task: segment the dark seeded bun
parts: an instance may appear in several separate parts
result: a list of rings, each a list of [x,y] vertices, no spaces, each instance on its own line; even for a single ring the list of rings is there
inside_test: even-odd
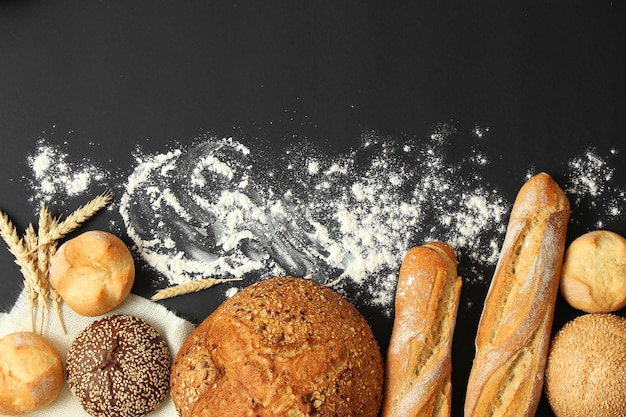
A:
[[[611,417],[626,416],[626,318],[610,314],[595,313],[580,316],[566,324],[556,335],[552,341],[546,369],[545,390],[550,404],[557,417]]]
[[[152,326],[138,318],[126,315],[114,315],[97,320],[83,330],[74,340],[68,353],[66,367],[69,388],[88,414],[97,417],[136,417],[144,415],[155,409],[167,395],[171,365],[171,355],[166,343]]]
[[[181,417],[238,416],[343,416],[376,417],[382,400],[383,370],[380,350],[366,321],[353,305],[333,291],[309,280],[294,278],[272,278],[249,286],[226,301],[193,332],[184,343],[174,361],[170,385],[172,398]]]

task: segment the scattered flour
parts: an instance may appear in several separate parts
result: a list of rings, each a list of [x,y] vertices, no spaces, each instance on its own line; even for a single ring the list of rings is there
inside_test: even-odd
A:
[[[444,240],[456,248],[465,268],[465,279],[469,282],[483,282],[482,270],[485,264],[495,264],[509,206],[478,172],[487,162],[485,157],[473,158],[455,165],[445,160],[447,127],[441,125],[426,144],[402,143],[370,133],[364,134],[361,146],[347,155],[333,156],[324,154],[313,145],[297,144],[285,150],[282,158],[271,161],[231,139],[205,138],[192,146],[152,155],[137,154],[135,171],[130,175],[120,206],[126,229],[142,257],[172,285],[204,277],[254,276],[260,279],[283,274],[309,277],[332,287],[340,293],[358,293],[362,302],[387,308],[392,304],[398,269],[404,254],[411,246],[435,239]],[[469,171],[473,176],[459,175]]]
[[[616,149],[612,149],[606,157],[600,156],[596,148],[589,148],[584,154],[571,159],[568,164],[567,177],[569,181],[565,185],[565,190],[578,208],[586,208],[600,215],[593,216],[598,219],[595,224],[596,229],[605,227],[605,219],[621,216],[626,198],[626,192],[615,185],[613,179],[614,169],[608,160],[619,153]],[[579,221],[575,213],[573,221]]]
[[[463,161],[449,161],[447,137],[456,131],[454,127],[441,123],[427,139],[407,139],[402,141],[368,132],[364,133],[359,147],[344,155],[329,155],[314,144],[299,143],[283,150],[282,155],[269,157],[260,150],[251,149],[234,140],[209,137],[198,138],[194,144],[150,154],[136,150],[134,169],[119,179],[87,160],[74,164],[63,150],[42,140],[28,160],[34,176],[30,180],[34,201],[61,202],[109,182],[109,188],[121,187],[119,209],[124,229],[134,244],[134,249],[146,264],[157,272],[155,286],[179,284],[206,277],[244,277],[256,280],[283,274],[308,277],[327,285],[360,303],[375,306],[390,314],[393,302],[397,272],[405,252],[412,246],[433,240],[443,240],[455,248],[465,285],[487,285],[490,277],[484,272],[496,264],[511,205],[485,178],[483,173],[490,159],[477,145]],[[624,191],[612,185],[613,170],[607,158],[593,148],[567,162],[565,189],[575,205],[587,204],[595,210],[598,227],[606,220],[620,217],[626,200]],[[479,143],[490,129],[476,126],[471,134]],[[239,288],[230,285],[224,296],[232,296]]]
[[[44,202],[48,205],[59,205],[66,199],[92,192],[96,184],[100,185],[107,182],[110,178],[109,174],[94,163],[86,159],[79,161],[70,161],[70,156],[59,147],[51,145],[42,138],[37,144],[36,152],[26,157],[27,161],[33,173],[33,177],[28,179],[29,184],[32,191],[30,198],[31,203],[38,205]]]

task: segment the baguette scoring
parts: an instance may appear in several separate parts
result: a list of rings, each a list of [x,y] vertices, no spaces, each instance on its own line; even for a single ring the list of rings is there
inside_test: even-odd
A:
[[[484,305],[476,337],[476,352],[469,378],[465,402],[465,417],[514,416],[533,416],[536,411],[542,390],[544,373],[564,250],[567,224],[569,220],[570,206],[565,193],[547,173],[541,173],[532,177],[521,187],[513,206],[501,252]]]
[[[442,242],[432,242],[411,249],[407,252],[401,265],[396,293],[394,324],[387,356],[387,366],[385,372],[385,394],[381,417],[434,416],[442,417],[451,415],[451,348],[462,282],[456,271],[456,257],[451,247]]]

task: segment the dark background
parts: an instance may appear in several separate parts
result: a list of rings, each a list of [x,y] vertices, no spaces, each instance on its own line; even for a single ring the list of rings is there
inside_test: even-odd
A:
[[[626,7],[618,1],[486,2],[454,1],[423,2],[321,1],[70,1],[0,0],[0,207],[22,228],[35,219],[23,178],[30,174],[25,155],[32,153],[39,138],[65,144],[76,156],[96,145],[98,158],[105,166],[121,171],[133,169],[132,151],[137,147],[162,152],[165,144],[190,141],[203,133],[232,137],[245,144],[263,143],[279,151],[291,141],[305,139],[339,154],[357,146],[363,130],[396,137],[420,137],[428,134],[436,124],[449,123],[459,132],[470,132],[475,125],[490,127],[485,142],[492,156],[486,176],[512,202],[530,165],[549,172],[560,181],[564,162],[592,145],[620,151],[616,160],[624,162],[625,100]],[[473,356],[473,342],[478,316],[458,317],[454,351],[454,416],[462,415],[463,391]],[[0,251],[0,305],[7,311],[19,293],[21,277],[8,251]],[[201,293],[166,302],[167,306],[198,323],[216,306]],[[382,348],[386,346],[391,324],[375,312],[360,307],[372,325]],[[587,220],[569,227],[568,240],[595,226],[592,211]],[[133,291],[148,297],[153,291],[143,270]],[[575,315],[560,299],[555,329]],[[102,212],[87,225],[91,228],[105,227],[116,212]],[[615,185],[626,187],[626,168],[618,163],[614,176]],[[462,159],[466,150],[463,134],[449,136]],[[626,236],[626,223],[622,217],[604,225]],[[537,416],[552,415],[543,399]],[[464,295],[482,303],[485,292]]]

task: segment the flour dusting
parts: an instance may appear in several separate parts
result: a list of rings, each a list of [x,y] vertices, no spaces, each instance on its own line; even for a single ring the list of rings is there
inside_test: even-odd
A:
[[[91,192],[95,187],[107,182],[110,178],[109,174],[96,164],[87,159],[77,160],[72,160],[68,154],[58,146],[53,146],[42,139],[38,141],[36,153],[27,156],[27,161],[33,173],[33,177],[28,180],[32,192],[30,198],[31,203],[38,205],[44,202],[48,205],[61,205],[64,200],[73,198]]]
[[[625,191],[616,186],[613,181],[614,169],[610,163],[610,158],[617,155],[617,149],[611,149],[610,155],[601,156],[595,148],[591,147],[581,155],[571,159],[568,164],[568,181],[565,185],[565,190],[577,207],[588,209],[599,214],[595,223],[596,228],[605,228],[605,218],[617,218],[622,214],[626,197]],[[573,221],[578,221],[575,212]]]
[[[132,241],[134,251],[154,273],[155,287],[185,283],[196,279],[237,277],[258,280],[278,275],[308,276],[359,303],[377,307],[386,314],[391,314],[398,271],[404,255],[410,247],[433,240],[443,240],[455,248],[464,285],[487,286],[490,277],[484,274],[496,264],[512,202],[505,200],[498,189],[486,180],[484,173],[491,160],[480,146],[490,128],[476,126],[472,131],[471,151],[462,161],[449,160],[449,136],[457,131],[452,125],[440,124],[426,138],[396,139],[365,131],[357,148],[343,155],[327,154],[315,144],[303,142],[286,147],[277,155],[251,148],[231,138],[200,137],[187,146],[177,146],[155,153],[135,152],[132,172],[112,174],[86,159],[77,160],[60,148],[42,139],[27,160],[34,174],[28,181],[32,190],[32,200],[59,204],[103,186],[119,191],[118,206],[124,231]],[[614,148],[607,156],[592,148],[566,162],[564,187],[574,206],[572,221],[579,221],[575,214],[584,206],[593,213],[597,227],[622,216],[626,199],[624,191],[612,183],[614,172],[610,159],[618,153]],[[239,291],[236,283],[225,287],[225,297]]]
[[[346,155],[331,156],[308,144],[297,144],[285,149],[283,156],[272,161],[232,139],[205,138],[192,146],[152,155],[138,154],[136,168],[129,178],[119,208],[129,235],[148,264],[160,272],[169,284],[179,284],[205,277],[239,277],[252,275],[259,279],[285,274],[312,278],[342,293],[355,290],[370,304],[386,308],[391,306],[399,266],[405,253],[411,246],[433,240],[444,240],[457,249],[467,268],[465,279],[469,282],[483,282],[482,267],[497,261],[499,239],[504,231],[504,220],[510,205],[489,187],[479,171],[487,162],[484,156],[454,164],[446,160],[446,129],[438,129],[427,143],[401,142],[370,133],[364,134],[361,146]],[[470,171],[474,175],[464,176],[459,173]]]

